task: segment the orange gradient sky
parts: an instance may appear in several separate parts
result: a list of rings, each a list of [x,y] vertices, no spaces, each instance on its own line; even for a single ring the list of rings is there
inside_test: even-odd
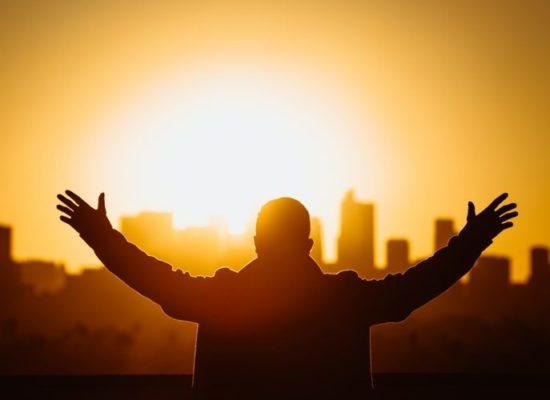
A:
[[[177,225],[204,224],[213,216],[224,216],[233,230],[242,229],[263,202],[275,196],[290,195],[298,198],[325,222],[329,258],[333,254],[340,201],[346,188],[355,187],[360,198],[377,203],[377,263],[384,264],[383,244],[390,237],[409,237],[413,258],[432,253],[434,217],[452,216],[461,227],[468,199],[481,206],[504,190],[521,206],[516,228],[499,238],[489,252],[513,257],[513,278],[522,280],[527,274],[529,245],[550,243],[550,188],[547,181],[550,168],[550,43],[550,6],[545,2],[335,1],[297,1],[195,1],[3,2],[0,18],[1,43],[0,84],[1,141],[0,152],[0,223],[13,225],[15,258],[35,257],[66,262],[70,270],[98,263],[90,250],[57,217],[55,194],[69,187],[94,201],[99,191],[106,191],[109,214],[117,225],[119,216],[145,209],[173,211]]]

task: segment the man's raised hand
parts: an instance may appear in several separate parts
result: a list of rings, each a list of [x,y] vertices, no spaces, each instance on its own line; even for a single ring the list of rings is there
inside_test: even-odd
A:
[[[510,203],[499,207],[508,196],[508,193],[503,193],[492,201],[484,210],[476,215],[474,203],[470,202],[468,204],[467,224],[464,228],[464,233],[469,236],[478,240],[485,241],[491,241],[503,231],[513,226],[512,219],[518,216],[518,212],[513,210],[518,206],[514,203]]]
[[[57,195],[58,200],[63,204],[57,204],[57,209],[64,213],[60,216],[60,220],[68,224],[81,234],[91,234],[106,228],[112,228],[106,214],[105,199],[104,193],[99,194],[97,209],[94,209],[79,196],[68,189],[65,193],[67,197],[62,194]]]

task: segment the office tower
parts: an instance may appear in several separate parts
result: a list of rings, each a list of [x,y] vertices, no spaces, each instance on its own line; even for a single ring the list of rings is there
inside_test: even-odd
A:
[[[387,259],[386,272],[389,273],[397,273],[404,272],[408,268],[410,264],[409,259],[409,242],[405,239],[389,239],[386,244],[386,255]]]
[[[11,228],[6,226],[0,226],[0,268],[6,267],[11,264],[12,259],[11,258]]]
[[[313,217],[311,220],[311,227],[310,238],[314,241],[312,249],[310,253],[311,257],[321,266],[323,265],[323,249],[322,232],[322,228],[320,219]]]
[[[478,260],[475,266],[470,273],[470,280],[469,284],[471,288],[480,293],[491,293],[496,294],[505,289],[510,285],[510,261],[508,257],[488,256],[481,256]]]
[[[338,264],[347,268],[353,268],[363,277],[371,276],[374,271],[374,205],[371,203],[356,202],[353,191],[349,191],[345,196],[341,205],[340,235],[338,239]]]
[[[25,260],[27,261],[18,262],[17,265],[19,272],[21,283],[33,289],[34,293],[39,295],[47,293],[54,293],[62,289],[64,286],[66,278],[65,270],[63,265],[52,262],[40,260]]]
[[[451,237],[453,237],[456,233],[454,229],[454,222],[452,219],[448,219],[440,218],[441,219],[436,219],[435,224],[435,235],[434,250],[436,251],[446,246]]]
[[[226,245],[222,239],[219,231],[216,226],[210,225],[209,226],[189,227],[175,232],[175,243],[172,247],[166,259],[176,265],[184,267],[187,271],[199,275],[213,275],[217,269],[221,267],[221,262],[224,249]]]
[[[550,272],[549,251],[548,247],[539,246],[531,248],[530,253],[530,265],[531,273],[529,279],[529,283],[533,285],[537,285],[542,286],[550,284]]]
[[[7,291],[16,290],[20,287],[19,268],[14,263],[12,259],[11,249],[12,249],[11,233],[12,233],[11,227],[5,226],[0,226],[0,290]]]
[[[172,221],[172,214],[168,212],[142,212],[134,216],[124,216],[120,218],[121,231],[128,241],[132,242],[145,251],[157,257],[164,257],[167,249],[173,245],[174,237],[174,231]]]

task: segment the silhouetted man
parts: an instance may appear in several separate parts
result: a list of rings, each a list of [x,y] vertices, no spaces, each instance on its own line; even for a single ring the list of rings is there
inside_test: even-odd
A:
[[[319,267],[309,256],[311,246],[309,213],[301,203],[291,198],[280,198],[264,204],[257,218],[255,244],[258,257],[238,272],[224,268],[217,271],[214,277],[204,278],[173,270],[171,266],[148,255],[126,241],[120,233],[112,228],[106,214],[104,194],[99,195],[97,211],[70,190],[64,195],[57,195],[62,204],[57,208],[66,214],[59,218],[74,228],[91,247],[106,267],[137,291],[160,305],[167,314],[177,319],[197,322],[199,326],[193,386],[196,394],[209,398],[348,398],[371,393],[369,329],[378,323],[402,321],[413,311],[443,292],[470,270],[481,253],[499,233],[513,225],[510,220],[516,216],[515,203],[499,207],[508,194],[502,194],[477,216],[472,202],[468,204],[467,223],[460,233],[449,241],[447,246],[403,274],[388,275],[384,280],[362,280],[351,270],[334,275],[323,274]]]

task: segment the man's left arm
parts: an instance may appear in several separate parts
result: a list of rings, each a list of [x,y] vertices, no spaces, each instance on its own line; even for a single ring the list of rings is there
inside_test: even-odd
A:
[[[512,203],[499,207],[508,196],[504,193],[495,199],[488,207],[478,214],[475,213],[475,207],[471,201],[468,205],[468,215],[466,224],[459,234],[451,239],[446,247],[439,250],[431,257],[419,263],[402,274],[388,275],[385,279],[378,281],[370,281],[378,295],[380,305],[375,322],[400,321],[407,317],[411,312],[425,304],[448,289],[469,271],[481,254],[501,232],[513,226],[511,219],[517,217],[516,204]]]

